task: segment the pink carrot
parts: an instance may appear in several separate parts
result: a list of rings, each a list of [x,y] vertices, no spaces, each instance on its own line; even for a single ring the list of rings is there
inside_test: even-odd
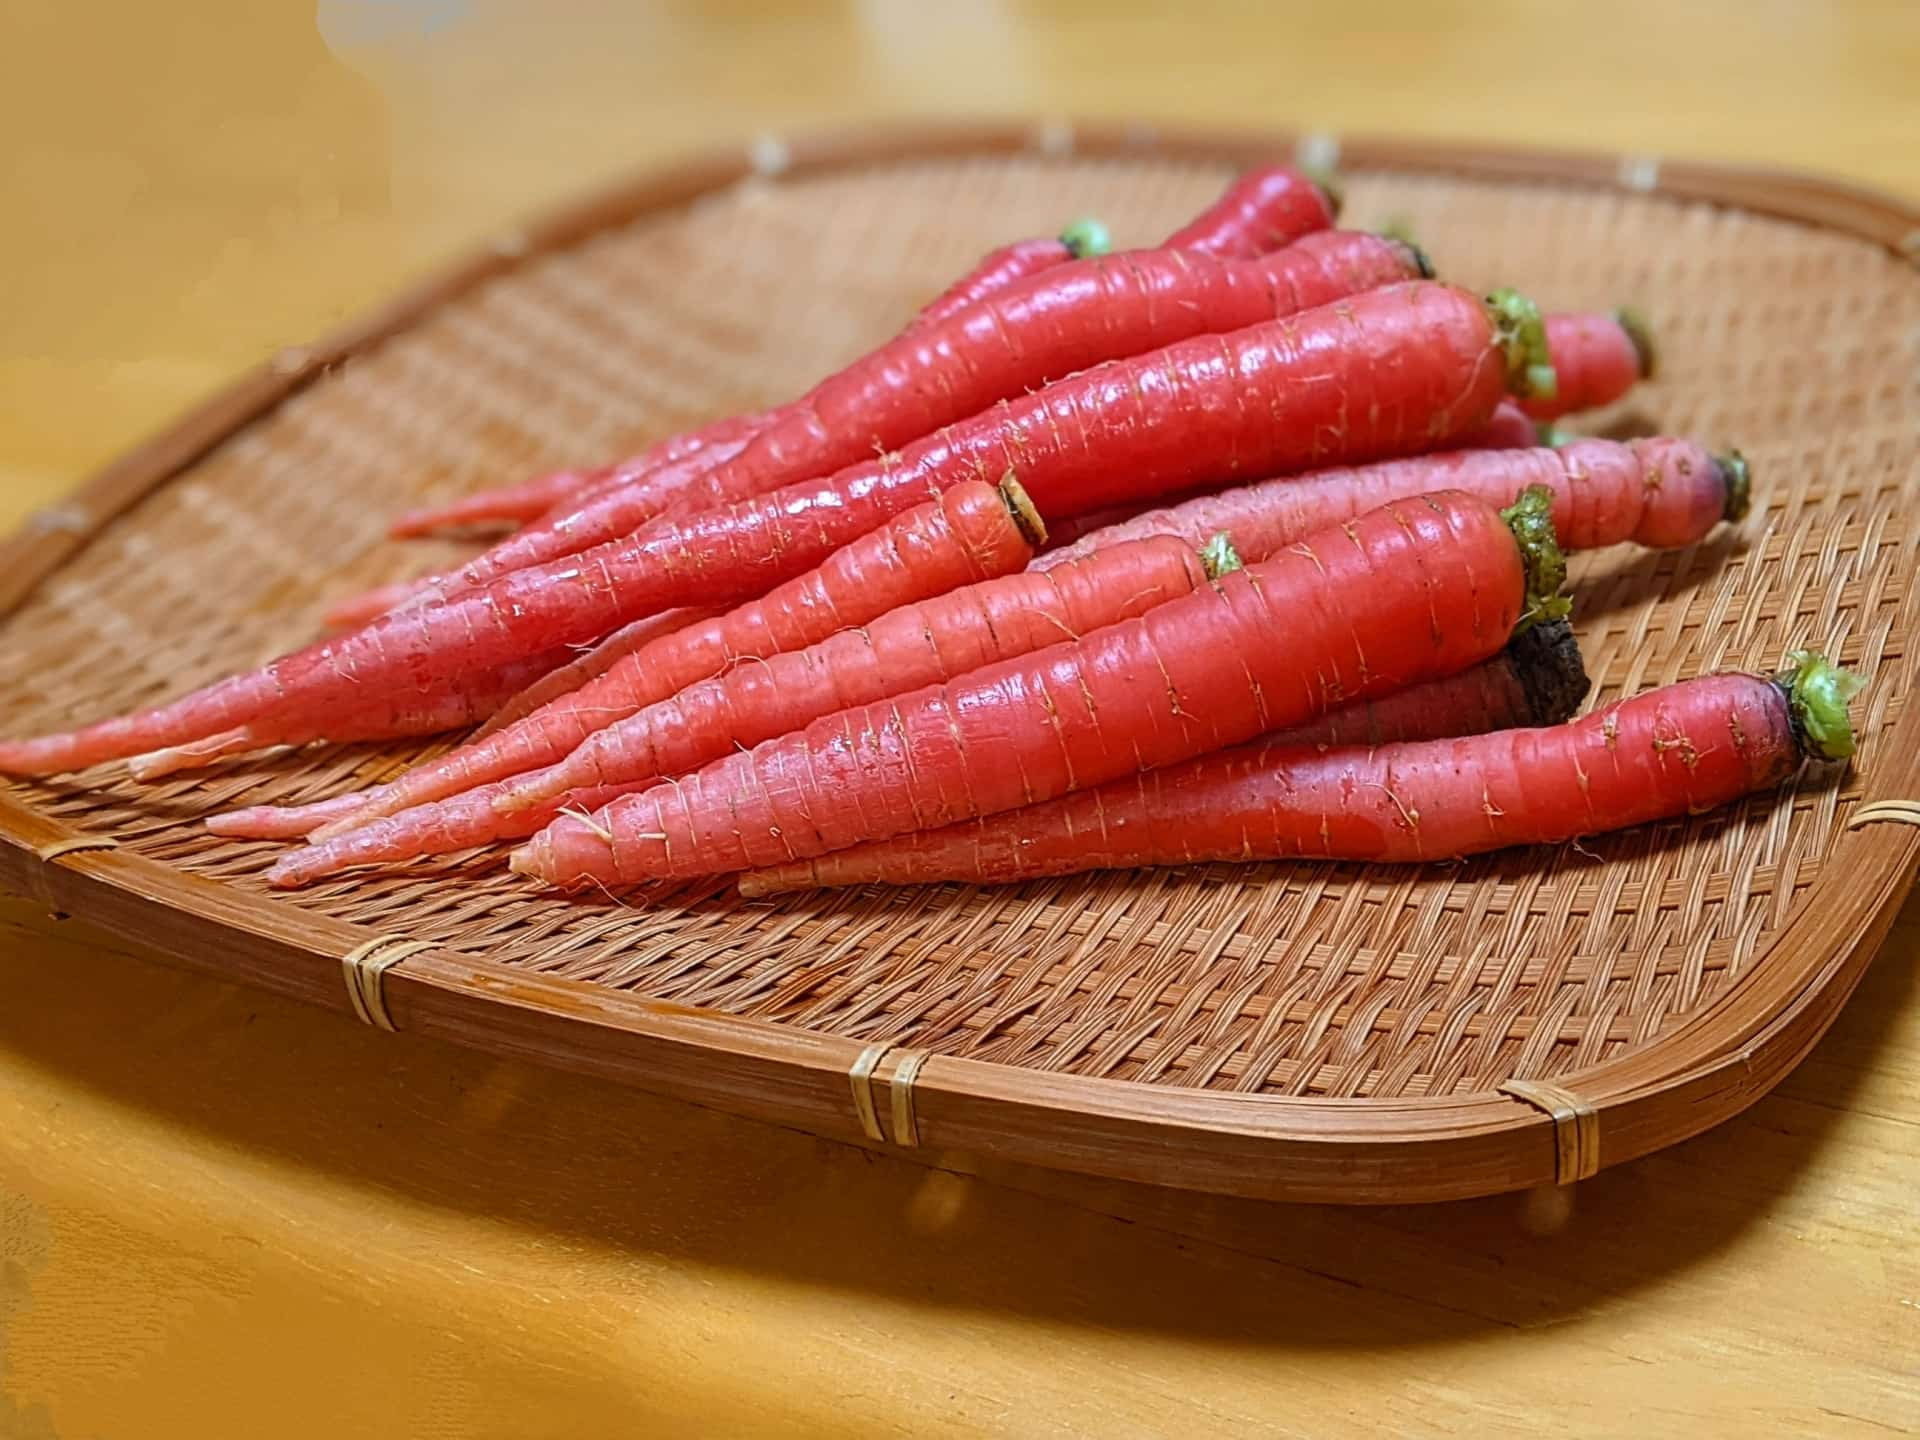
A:
[[[334,836],[283,855],[267,872],[267,883],[277,888],[297,888],[345,870],[467,850],[532,835],[563,812],[589,813],[640,787],[616,786],[579,791],[512,814],[502,814],[494,808],[506,785],[495,781],[449,797],[362,822]]]
[[[920,689],[1146,612],[1241,564],[1228,546],[1209,547],[1206,559],[1193,547],[1165,536],[1139,544],[1106,549],[1075,565],[1007,576],[894,610],[859,628],[844,630],[810,647],[691,686],[589,736],[563,761],[515,780],[501,808],[511,809],[552,799],[568,791],[684,774],[737,749],[796,730],[828,713]]]
[[[1248,172],[1233,183],[1219,201],[1165,241],[1163,247],[1223,258],[1249,258],[1288,244],[1303,234],[1333,223],[1339,212],[1339,193],[1330,178],[1315,179],[1292,167],[1270,166]]]
[[[304,836],[332,820],[348,817],[362,806],[369,795],[377,795],[384,787],[370,789],[297,806],[250,806],[210,816],[204,823],[210,833],[226,837],[262,840],[292,839]]]
[[[689,507],[719,507],[827,474],[925,437],[1061,377],[1200,335],[1229,332],[1429,272],[1425,257],[1400,242],[1361,232],[1322,231],[1254,261],[1224,261],[1174,250],[1138,251],[1061,265],[1020,282],[982,303],[881,347],[791,404],[734,459],[693,479],[675,498]],[[517,569],[542,564],[627,534],[660,513],[654,493],[623,487],[602,491],[559,519],[528,528],[443,578],[422,597],[443,599]]]
[[[1630,540],[1657,549],[1697,543],[1722,519],[1735,520],[1746,513],[1750,494],[1749,466],[1737,451],[1717,458],[1693,442],[1665,437],[1627,442],[1582,439],[1559,448],[1450,452],[1264,481],[1143,513],[1038,557],[1033,566],[1042,569],[1093,553],[1104,546],[1154,535],[1173,535],[1193,545],[1224,531],[1247,562],[1263,559],[1301,535],[1375,508],[1389,500],[1441,489],[1461,490],[1496,504],[1531,485],[1544,485],[1554,497],[1554,519],[1563,549],[1584,551]]]
[[[664,635],[621,658],[595,681],[487,737],[404,775],[363,812],[369,820],[561,759],[587,735],[685,687],[739,664],[810,645],[845,627],[862,624],[903,605],[1022,569],[1045,531],[1024,492],[1009,472],[997,488],[972,481],[953,487],[832,552],[816,569],[714,619]],[[340,825],[314,834],[324,839]]]
[[[476,742],[575,692],[655,640],[724,614],[724,606],[693,606],[669,611],[630,623],[534,681],[509,698],[473,735]]]
[[[747,876],[740,887],[746,894],[865,881],[997,883],[1104,868],[1297,858],[1408,862],[1460,857],[1515,845],[1551,844],[1713,809],[1787,779],[1805,759],[1841,760],[1854,750],[1846,704],[1859,682],[1815,655],[1798,654],[1782,677],[1716,674],[1643,693],[1567,724],[1379,746],[1316,748],[1265,740],[1031,808]]]
[[[350,596],[333,604],[324,612],[323,623],[331,631],[357,628],[373,621],[402,604],[420,589],[423,581],[417,580],[388,582]]]
[[[1501,401],[1487,422],[1463,439],[1461,449],[1520,449],[1536,447],[1541,443],[1540,428],[1513,399]]]
[[[567,661],[565,653],[554,650],[498,668],[455,688],[375,696],[356,708],[321,719],[300,715],[283,722],[237,727],[208,739],[131,758],[128,769],[135,779],[150,781],[187,769],[204,766],[226,756],[278,746],[301,745],[317,742],[352,743],[417,737],[469,727],[493,713],[502,702]]]
[[[1448,286],[1412,282],[1222,336],[1203,336],[1056,383],[887,456],[738,505],[654,523],[628,539],[546,566],[513,573],[460,600],[408,610],[151,711],[36,740],[0,744],[0,773],[51,773],[197,739],[240,724],[304,709],[320,712],[377,689],[426,684],[502,663],[531,651],[593,640],[634,618],[695,601],[715,602],[764,593],[938,490],[1016,468],[1043,513],[1066,514],[1230,478],[1428,449],[1483,422],[1509,384],[1551,384],[1537,311],[1507,291],[1486,303]]]
[[[947,319],[998,294],[1030,276],[1076,259],[1094,258],[1111,252],[1111,241],[1106,225],[1090,216],[1069,224],[1059,236],[1022,240],[989,252],[968,272],[920,310],[906,328],[911,333]]]
[[[588,820],[562,815],[513,856],[513,868],[554,883],[625,883],[763,867],[1034,803],[1307,722],[1335,707],[1462,671],[1498,652],[1522,617],[1565,606],[1549,599],[1565,576],[1542,494],[1532,491],[1506,513],[1459,493],[1394,502],[1344,525],[1318,531],[1271,558],[1124,622],[905,696],[838,712],[795,732],[710,764],[689,777],[620,798]]]
[[[1546,322],[1548,341],[1559,382],[1555,395],[1520,400],[1524,412],[1536,420],[1549,420],[1614,403],[1625,395],[1638,380],[1654,376],[1658,357],[1650,328],[1634,311],[1624,308],[1609,314],[1585,313],[1548,315]]]
[[[754,412],[717,419],[692,431],[676,434],[613,466],[555,472],[530,480],[484,491],[434,507],[405,512],[392,523],[389,533],[394,538],[409,538],[444,529],[505,520],[520,523],[539,517],[572,495],[617,477],[632,479],[656,469],[686,461],[719,445],[733,447],[724,453],[731,455],[765,423],[765,413]]]
[[[595,808],[662,775],[680,774],[743,746],[787,732],[835,710],[901,693],[1139,614],[1239,563],[1224,547],[1212,547],[1207,561],[1182,543],[1164,538],[1106,551],[1079,566],[1002,576],[893,610],[866,625],[842,630],[805,649],[781,653],[694,684],[587,738],[558,764],[348,828],[276,866],[272,883],[295,886],[355,865],[392,861],[531,835],[561,808]]]

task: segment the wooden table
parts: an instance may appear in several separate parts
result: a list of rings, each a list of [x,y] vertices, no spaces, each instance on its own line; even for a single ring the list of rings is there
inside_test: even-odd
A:
[[[166,968],[114,939],[0,900],[0,1436],[879,1434],[1566,1433],[1643,1433],[1864,1434],[1919,1425],[1920,904],[1910,908],[1836,1029],[1777,1092],[1731,1125],[1567,1192],[1424,1209],[1347,1211],[1223,1202],[935,1156],[922,1165],[360,1026]],[[715,139],[882,114],[1054,113],[1443,133],[1786,162],[1920,192],[1920,5],[1617,3],[1574,16],[1547,4],[1180,7],[1177,27],[1124,6],[621,6],[610,0],[321,0],[317,15],[253,0],[73,7],[16,0],[1,54],[0,522],[11,523],[244,364],[333,324],[493,225],[613,171]]]

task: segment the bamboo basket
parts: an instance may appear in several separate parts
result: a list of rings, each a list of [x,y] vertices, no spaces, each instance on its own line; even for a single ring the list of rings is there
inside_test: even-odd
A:
[[[1790,647],[1814,643],[1867,674],[1858,761],[1711,815],[1554,850],[1508,853],[1442,869],[1287,864],[1111,874],[994,890],[862,891],[742,903],[719,884],[573,902],[531,892],[490,855],[413,864],[280,897],[259,878],[278,848],[209,838],[197,818],[231,804],[303,801],[389,776],[428,746],[298,751],[137,787],[116,768],[0,790],[0,882],[212,972],[403,1029],[591,1073],[832,1137],[981,1152],[1046,1166],[1248,1196],[1340,1202],[1439,1200],[1578,1178],[1694,1134],[1749,1105],[1800,1059],[1844,1003],[1915,875],[1920,721],[1913,708],[1920,510],[1920,213],[1901,202],[1825,181],[1709,166],[1308,137],[1187,136],[1049,124],[770,141],[637,180],[515,233],[336,335],[280,354],[25,527],[0,562],[0,725],[17,734],[155,700],[309,639],[328,599],[454,558],[454,547],[383,542],[382,519],[399,506],[608,455],[713,413],[774,402],[882,336],[988,245],[1093,211],[1124,241],[1150,240],[1205,203],[1237,167],[1291,153],[1342,164],[1351,224],[1409,223],[1451,279],[1520,285],[1557,308],[1639,303],[1663,340],[1665,374],[1611,420],[1741,445],[1755,464],[1757,508],[1738,530],[1681,553],[1605,552],[1576,562],[1576,620],[1599,700],[1719,667],[1771,668]]]

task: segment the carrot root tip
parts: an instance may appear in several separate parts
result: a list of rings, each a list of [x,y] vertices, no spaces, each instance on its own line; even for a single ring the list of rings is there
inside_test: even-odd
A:
[[[1488,296],[1486,301],[1494,325],[1496,340],[1504,352],[1508,369],[1508,388],[1519,397],[1548,401],[1558,396],[1557,375],[1553,367],[1544,320],[1537,304],[1513,289],[1500,289]]]
[[[1815,651],[1792,651],[1787,657],[1788,670],[1775,679],[1786,692],[1796,737],[1806,753],[1820,760],[1841,761],[1855,754],[1856,743],[1848,712],[1848,703],[1865,685],[1864,678],[1843,669]]]
[[[1083,217],[1071,223],[1062,230],[1058,238],[1075,259],[1097,258],[1111,253],[1111,237],[1107,226],[1096,217]]]
[[[1736,522],[1745,517],[1751,505],[1751,466],[1739,450],[1735,449],[1714,458],[1725,488],[1723,518],[1730,522]]]
[[[1244,563],[1228,534],[1223,531],[1213,535],[1201,549],[1200,556],[1208,579],[1218,579],[1222,576],[1244,568]]]
[[[1628,338],[1635,352],[1639,377],[1643,379],[1654,379],[1659,367],[1659,350],[1651,327],[1643,315],[1635,308],[1623,306],[1614,310],[1614,318]]]
[[[1565,557],[1559,546],[1552,517],[1552,492],[1545,486],[1535,484],[1522,491],[1514,503],[1500,512],[1519,546],[1525,572],[1526,588],[1521,618],[1516,634],[1541,622],[1564,618],[1571,610],[1571,601],[1560,593],[1568,577]]]

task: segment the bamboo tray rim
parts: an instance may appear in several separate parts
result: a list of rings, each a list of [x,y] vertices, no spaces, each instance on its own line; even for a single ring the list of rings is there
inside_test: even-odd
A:
[[[0,792],[0,885],[148,944],[189,965],[380,1023],[613,1078],[685,1099],[842,1138],[993,1152],[1029,1162],[1236,1193],[1321,1201],[1439,1199],[1487,1191],[1452,1161],[1498,1154],[1505,1188],[1573,1179],[1676,1141],[1738,1113],[1792,1068],[1835,1016],[1886,933],[1920,863],[1920,826],[1873,825],[1844,832],[1808,899],[1775,935],[1767,956],[1677,1028],[1635,1051],[1518,1092],[1386,1099],[1245,1095],[1046,1072],[896,1048],[660,1001],[601,985],[534,974],[228,889],[51,820],[15,793]],[[755,177],[770,181],[915,160],[973,155],[1186,159],[1238,165],[1289,154],[1348,168],[1576,184],[1743,209],[1863,238],[1920,265],[1920,205],[1846,181],[1753,166],[1367,137],[1209,131],[1057,122],[863,128],[712,151],[610,186],[490,241],[313,344],[283,349],[0,541],[0,619],[132,505],[340,362],[411,328],[446,303],[534,257]],[[1870,777],[1863,804],[1920,796],[1920,706],[1899,720],[1891,760]],[[1024,1120],[1070,1117],[1086,1131],[1069,1155]],[[1168,1174],[1154,1152],[1204,1134],[1211,1151]],[[364,958],[388,944],[398,958],[374,977],[368,1010]],[[1840,873],[1852,881],[1843,909],[1818,903]]]

